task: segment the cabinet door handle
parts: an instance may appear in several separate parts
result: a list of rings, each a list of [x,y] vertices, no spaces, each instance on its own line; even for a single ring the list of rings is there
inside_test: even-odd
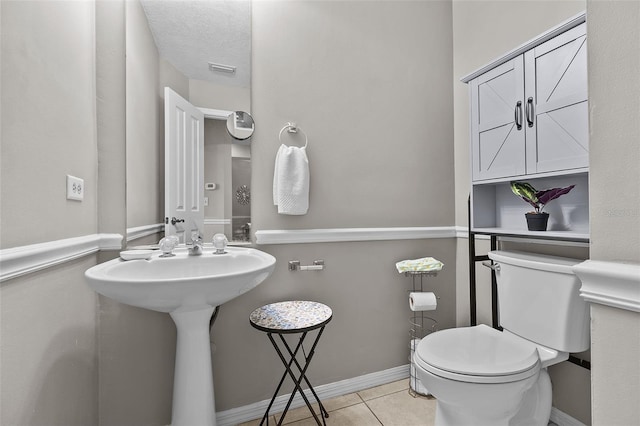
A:
[[[533,127],[534,123],[534,116],[535,114],[534,109],[533,98],[529,97],[527,101],[526,114],[527,121],[528,125],[528,127]]]
[[[521,101],[517,101],[514,112],[514,120],[517,127],[517,131],[522,129],[522,103]]]

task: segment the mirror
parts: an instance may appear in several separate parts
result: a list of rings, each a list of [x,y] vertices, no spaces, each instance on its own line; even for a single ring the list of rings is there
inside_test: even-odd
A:
[[[229,241],[235,243],[250,243],[251,215],[251,154],[250,137],[244,133],[239,133],[246,139],[242,140],[235,137],[229,129],[229,121],[235,120],[232,116],[236,115],[235,111],[224,121],[205,118],[204,135],[204,154],[205,202],[204,215],[205,241],[209,241],[211,237],[217,233],[224,233]],[[254,121],[248,113],[244,119]]]
[[[251,137],[254,131],[255,127],[254,121],[252,117],[249,113],[242,111],[236,111],[228,116],[226,123],[228,133],[235,139],[241,141],[245,141]]]
[[[165,169],[163,88],[168,86],[193,105],[218,114],[215,119],[205,118],[204,188],[196,188],[204,194],[204,229],[200,230],[205,242],[210,242],[213,234],[223,231],[230,241],[247,241],[251,222],[250,205],[250,142],[255,124],[246,111],[250,111],[251,49],[251,1],[186,0],[180,1],[135,0],[125,2],[126,66],[127,223],[128,235],[133,228],[146,239],[131,238],[129,245],[157,243],[164,229],[165,205]],[[230,111],[237,111],[232,114],[232,128],[227,132],[227,120]]]

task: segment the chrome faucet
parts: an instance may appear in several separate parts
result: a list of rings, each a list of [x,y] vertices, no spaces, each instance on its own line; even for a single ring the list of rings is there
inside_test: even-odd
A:
[[[201,255],[203,251],[203,240],[200,234],[199,235],[199,231],[196,230],[191,232],[191,246],[189,250],[189,255]]]

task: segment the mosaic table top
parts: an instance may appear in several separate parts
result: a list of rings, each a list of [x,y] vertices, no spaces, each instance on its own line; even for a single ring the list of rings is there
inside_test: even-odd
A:
[[[332,310],[327,306],[321,303],[310,301],[284,301],[263,306],[253,311],[250,315],[250,322],[254,327],[267,332],[298,332],[319,327],[327,323],[332,317]]]

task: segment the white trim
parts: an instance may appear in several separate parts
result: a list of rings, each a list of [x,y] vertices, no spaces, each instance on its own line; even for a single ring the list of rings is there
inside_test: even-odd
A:
[[[550,418],[550,421],[554,423],[559,426],[586,426],[585,424],[576,419],[560,410],[555,407],[552,407]]]
[[[137,227],[127,228],[126,235],[127,233],[126,241],[129,242],[146,236],[160,233],[164,232],[164,223],[154,224],[141,226]]]
[[[321,401],[327,399],[348,394],[395,381],[409,378],[409,364],[389,369],[315,387],[314,388],[318,396]],[[270,400],[264,400],[255,403],[236,408],[231,409],[216,413],[217,421],[218,426],[234,425],[252,420],[261,418],[268,406]],[[270,411],[272,413],[278,413],[283,411],[290,396],[289,394],[277,397]],[[296,408],[304,405],[304,401],[299,394],[293,400],[290,409]],[[313,402],[312,396],[309,402]]]
[[[550,29],[542,34],[512,50],[504,55],[494,60],[482,67],[465,76],[460,79],[463,83],[467,83],[477,77],[494,68],[539,45],[564,32],[581,24],[586,21],[586,12],[581,12],[581,13],[569,19]]]
[[[215,219],[209,218],[211,219],[204,219],[204,225],[230,225],[231,223],[231,219]]]
[[[574,272],[581,279],[582,283],[580,294],[587,302],[600,304],[631,311],[640,312],[640,263],[628,263],[592,260],[588,260],[573,267]]]
[[[435,238],[456,238],[456,232],[455,227],[450,226],[446,227],[406,227],[384,228],[344,228],[322,229],[278,230],[264,230],[256,231],[256,244],[271,244],[319,243],[336,242],[344,242],[388,240],[430,239]]]
[[[103,250],[121,250],[123,237],[119,234],[94,234],[85,236],[29,245],[0,250],[0,282],[31,273],[66,262]]]
[[[233,111],[222,110],[206,108],[198,107],[196,108],[201,111],[204,115],[204,118],[208,119],[225,120],[227,119],[229,115],[233,113]]]
[[[461,238],[468,239],[468,227],[464,226],[456,226],[455,229],[457,238]],[[489,240],[490,236],[489,235],[481,234],[476,234],[476,239],[483,240]]]

